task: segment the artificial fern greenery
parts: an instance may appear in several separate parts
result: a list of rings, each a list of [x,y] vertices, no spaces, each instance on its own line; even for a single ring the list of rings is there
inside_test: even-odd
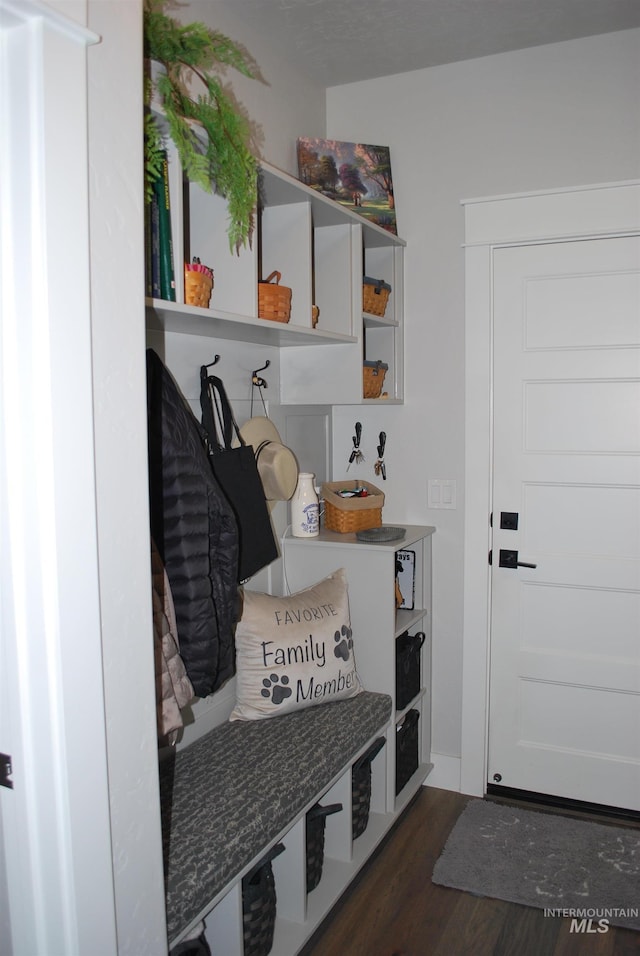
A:
[[[182,24],[163,13],[163,0],[145,0],[144,31],[145,56],[164,65],[167,73],[155,79],[155,87],[162,102],[170,135],[176,146],[186,176],[207,191],[214,190],[226,199],[229,216],[228,235],[231,248],[237,251],[251,240],[257,194],[258,164],[249,147],[250,133],[249,124],[226,93],[220,80],[212,71],[231,67],[253,79],[254,74],[241,50],[231,39],[201,23]],[[158,130],[150,131],[145,123],[145,152],[146,196],[150,196],[150,187],[157,174]],[[206,92],[195,97],[189,91],[188,81],[195,79],[202,83]]]
[[[162,167],[164,147],[162,135],[152,115],[147,113],[144,119],[144,147],[145,169],[145,200],[147,204],[151,202],[153,194],[153,183],[162,173]]]

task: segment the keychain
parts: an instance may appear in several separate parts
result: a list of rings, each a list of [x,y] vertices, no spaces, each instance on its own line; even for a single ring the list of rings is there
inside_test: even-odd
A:
[[[386,480],[386,466],[384,460],[384,455],[386,443],[386,433],[382,430],[379,435],[379,443],[377,447],[378,459],[374,465],[374,469],[376,476],[381,475],[383,480]]]
[[[360,449],[360,445],[362,430],[362,424],[359,422],[355,422],[355,434],[353,437],[353,449],[351,453],[347,467],[347,472],[353,462],[359,464],[365,461],[365,458]]]

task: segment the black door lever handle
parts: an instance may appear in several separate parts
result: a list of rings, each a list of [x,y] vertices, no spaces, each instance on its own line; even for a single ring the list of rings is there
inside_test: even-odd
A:
[[[499,556],[499,566],[504,568],[515,569],[518,567],[524,567],[533,569],[537,568],[537,564],[518,561],[518,551],[514,550],[500,549]]]

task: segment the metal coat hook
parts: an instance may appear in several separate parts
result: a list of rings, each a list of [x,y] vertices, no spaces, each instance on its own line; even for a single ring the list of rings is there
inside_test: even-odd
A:
[[[213,361],[210,363],[204,366],[206,368],[210,368],[216,365],[220,360],[220,355],[216,354]]]
[[[382,430],[379,434],[379,443],[377,447],[378,459],[374,466],[374,471],[377,476],[381,475],[384,481],[386,478],[386,467],[384,458],[386,443],[386,433]]]
[[[258,373],[267,369],[270,365],[270,360],[267,360],[265,365],[258,369],[252,372],[252,385],[261,388],[267,388],[268,384],[264,378],[260,377]]]

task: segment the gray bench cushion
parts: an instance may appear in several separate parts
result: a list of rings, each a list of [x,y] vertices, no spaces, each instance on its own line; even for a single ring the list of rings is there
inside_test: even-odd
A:
[[[365,692],[350,700],[329,703],[268,720],[225,723],[161,764],[160,777],[168,932],[169,939],[173,941],[236,876],[310,803],[389,720],[392,700],[386,695]]]

